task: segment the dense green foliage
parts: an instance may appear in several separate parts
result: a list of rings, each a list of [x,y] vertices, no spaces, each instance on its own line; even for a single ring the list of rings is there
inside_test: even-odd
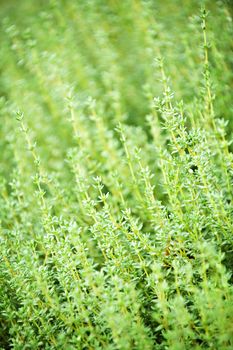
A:
[[[233,208],[232,204],[233,162],[232,146],[233,114],[231,95],[233,76],[232,37],[232,10],[230,2],[208,0],[205,4],[195,0],[131,0],[17,1],[1,2],[0,108],[0,349],[40,349],[177,350],[202,349],[229,350],[233,348],[233,291],[232,287],[233,255]]]

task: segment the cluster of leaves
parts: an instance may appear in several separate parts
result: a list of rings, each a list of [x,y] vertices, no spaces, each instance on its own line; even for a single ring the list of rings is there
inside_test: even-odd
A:
[[[0,349],[133,350],[172,350],[203,349],[226,350],[233,348],[233,292],[231,275],[233,270],[233,211],[232,206],[233,158],[231,141],[233,128],[231,94],[233,74],[232,70],[231,41],[233,31],[230,4],[219,1],[205,3],[211,14],[196,1],[176,0],[172,1],[134,0],[114,1],[94,0],[25,2],[16,3],[12,1],[2,6],[0,101]]]

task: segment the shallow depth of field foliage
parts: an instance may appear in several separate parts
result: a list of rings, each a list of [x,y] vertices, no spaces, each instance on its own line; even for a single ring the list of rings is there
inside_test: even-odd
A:
[[[233,208],[232,204],[233,162],[232,146],[233,124],[232,90],[233,86],[232,1],[160,0],[98,0],[14,1],[1,1],[0,104],[0,349],[129,350],[177,350],[202,349],[233,350]]]

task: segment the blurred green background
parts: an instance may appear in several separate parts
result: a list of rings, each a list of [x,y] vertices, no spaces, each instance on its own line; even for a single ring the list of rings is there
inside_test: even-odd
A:
[[[195,119],[195,107],[202,100],[203,74],[203,41],[199,13],[203,1],[179,0],[156,1],[130,0],[119,1],[115,0],[41,1],[12,1],[1,1],[1,15],[0,92],[2,96],[2,106],[0,129],[1,143],[7,142],[4,135],[8,135],[13,126],[11,114],[20,108],[29,117],[29,126],[34,130],[43,155],[52,169],[56,169],[57,160],[63,159],[65,150],[71,145],[70,128],[67,118],[66,97],[71,93],[77,97],[77,105],[81,106],[83,102],[90,96],[100,103],[103,117],[110,128],[114,127],[118,120],[124,120],[129,124],[142,126],[146,129],[145,117],[150,112],[152,97],[162,95],[161,77],[154,60],[158,55],[164,58],[165,73],[170,79],[169,83],[177,100],[183,99],[187,116],[191,113]],[[207,34],[210,45],[209,52],[211,79],[215,96],[215,116],[228,120],[228,137],[231,137],[233,127],[231,90],[233,77],[232,32],[231,2],[217,1],[206,1],[205,5],[209,12]]]

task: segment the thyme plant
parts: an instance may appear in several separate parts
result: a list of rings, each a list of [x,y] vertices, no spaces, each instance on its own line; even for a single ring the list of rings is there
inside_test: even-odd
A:
[[[101,0],[53,1],[22,1],[1,2],[0,106],[0,349],[131,350],[175,350],[202,349],[229,350],[233,348],[233,291],[232,286],[233,216],[232,203],[233,165],[232,142],[233,123],[232,106],[232,5],[226,1],[163,1],[141,0],[107,1]]]

